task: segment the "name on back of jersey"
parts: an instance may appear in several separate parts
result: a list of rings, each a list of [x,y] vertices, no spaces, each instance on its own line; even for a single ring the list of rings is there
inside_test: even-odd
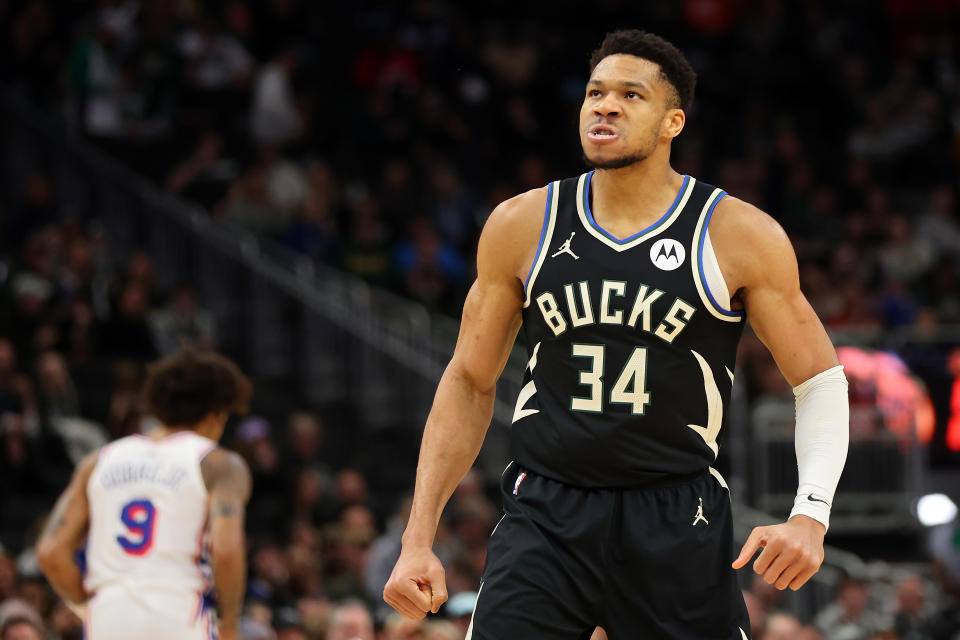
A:
[[[152,484],[176,490],[188,476],[188,471],[184,466],[154,461],[120,461],[107,465],[97,476],[104,489],[112,489],[135,484]]]
[[[654,318],[654,304],[664,295],[664,291],[639,283],[632,284],[625,281],[604,279],[599,287],[591,287],[587,281],[562,285],[562,293],[546,291],[536,296],[535,300],[545,323],[556,337],[571,329],[596,324],[625,326],[654,334],[670,344],[683,331],[696,311],[695,307],[677,296],[662,317]],[[595,303],[591,298],[591,289],[600,291],[599,300]],[[662,310],[666,306],[661,303],[658,307]]]

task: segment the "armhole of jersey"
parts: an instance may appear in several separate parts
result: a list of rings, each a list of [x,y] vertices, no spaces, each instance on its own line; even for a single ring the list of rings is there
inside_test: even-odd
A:
[[[213,451],[218,448],[218,444],[214,442],[206,443],[199,449],[198,460],[199,463],[202,463],[205,458]]]
[[[708,229],[705,234],[702,262],[702,267],[704,275],[704,287],[709,296],[717,302],[719,307],[730,313],[730,294],[715,254]]]
[[[97,458],[91,471],[84,489],[89,501],[90,495],[90,489],[96,475],[97,470],[106,458],[106,455],[116,441],[108,443],[100,448],[97,454]]]
[[[691,260],[694,280],[702,303],[713,316],[726,322],[741,322],[744,317],[744,312],[729,309],[730,303],[730,295],[721,271],[708,231],[709,223],[715,207],[727,193],[719,189],[715,189],[704,205],[694,235],[695,260]]]
[[[557,205],[559,198],[559,180],[549,184],[542,228],[538,246],[526,280],[524,284],[524,291],[525,297],[523,307],[528,307],[531,301],[530,296],[535,281],[546,255],[546,251],[550,246],[555,225]]]
[[[204,446],[199,449],[199,453],[197,457],[197,470],[200,476],[200,483],[206,493],[209,495],[209,487],[207,487],[202,468],[202,463],[209,454],[218,448],[218,443],[214,442],[204,443]]]

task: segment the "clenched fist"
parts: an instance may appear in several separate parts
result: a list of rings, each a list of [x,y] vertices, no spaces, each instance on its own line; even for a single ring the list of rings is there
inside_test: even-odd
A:
[[[418,547],[409,548],[404,547],[399,558],[383,591],[383,599],[405,617],[412,619],[420,619],[430,612],[436,613],[448,597],[445,581],[445,573],[442,564],[430,548]]]

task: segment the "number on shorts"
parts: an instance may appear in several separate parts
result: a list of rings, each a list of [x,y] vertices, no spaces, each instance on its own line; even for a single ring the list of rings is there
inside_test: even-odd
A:
[[[126,553],[137,556],[141,556],[149,552],[152,547],[156,512],[152,503],[145,499],[131,501],[123,507],[120,517],[123,524],[128,530],[128,535],[117,536],[116,540]]]

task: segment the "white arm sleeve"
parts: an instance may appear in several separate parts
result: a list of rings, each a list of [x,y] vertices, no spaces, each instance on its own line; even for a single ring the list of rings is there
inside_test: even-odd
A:
[[[814,376],[793,389],[796,400],[796,422],[795,445],[799,476],[799,488],[790,517],[799,514],[807,515],[829,528],[829,515],[836,488],[845,463],[849,441],[849,416],[848,385],[842,366],[838,365]]]

